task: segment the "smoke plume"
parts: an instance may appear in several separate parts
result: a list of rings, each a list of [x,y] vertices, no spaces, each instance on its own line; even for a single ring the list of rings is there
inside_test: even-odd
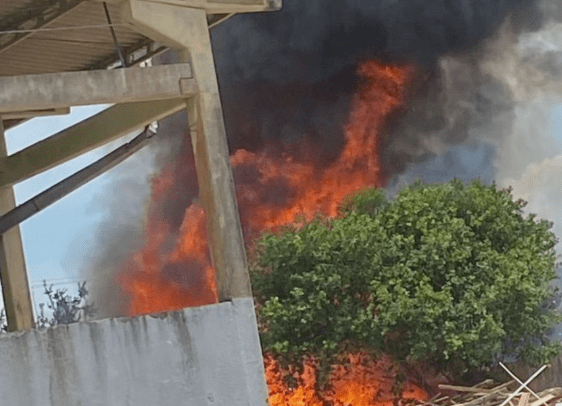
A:
[[[417,74],[406,105],[387,118],[379,145],[380,161],[389,192],[418,177],[426,181],[443,181],[455,176],[468,180],[479,177],[489,182],[514,183],[516,192],[525,195],[525,181],[516,181],[524,175],[526,164],[545,158],[548,142],[539,141],[540,135],[528,133],[539,120],[531,113],[533,105],[539,111],[555,102],[555,96],[545,99],[544,92],[554,95],[561,91],[562,57],[559,39],[552,39],[553,46],[544,48],[544,29],[556,31],[557,21],[562,20],[562,7],[554,1],[524,0],[307,0],[284,0],[283,10],[272,13],[237,15],[212,30],[212,37],[230,149],[253,151],[269,150],[290,153],[295,161],[314,160],[324,166],[337,159],[344,142],[344,126],[349,115],[352,99],[362,80],[356,73],[360,62],[373,59],[389,64],[415,66]],[[155,154],[157,171],[169,173],[174,182],[174,192],[153,201],[151,210],[171,227],[170,240],[179,231],[185,211],[198,195],[191,146],[186,137],[188,120],[181,114],[161,122],[159,132],[169,140]],[[127,236],[120,233],[119,239],[109,238],[112,244],[100,244],[99,256],[89,267],[96,273],[101,265],[111,273],[118,272],[126,255],[116,241]],[[105,315],[119,313],[119,290],[106,285]],[[519,139],[530,137],[533,148],[521,150]],[[252,173],[238,173],[243,182],[251,182]],[[141,218],[129,215],[124,222],[144,223]],[[112,223],[124,210],[117,203],[118,209],[110,216]],[[159,62],[174,63],[174,55],[170,53]],[[280,188],[271,198],[282,198]]]

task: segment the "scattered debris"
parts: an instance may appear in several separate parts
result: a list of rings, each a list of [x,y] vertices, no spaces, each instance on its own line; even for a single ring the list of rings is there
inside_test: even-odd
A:
[[[498,384],[489,379],[471,387],[439,384],[439,389],[443,391],[424,403],[417,403],[417,406],[556,406],[562,399],[562,388],[558,387],[549,389],[536,393],[527,386],[541,373],[550,365],[544,365],[524,382],[512,373],[504,364],[500,363],[500,365],[513,380],[502,384]],[[452,395],[444,395],[444,393],[452,393]]]

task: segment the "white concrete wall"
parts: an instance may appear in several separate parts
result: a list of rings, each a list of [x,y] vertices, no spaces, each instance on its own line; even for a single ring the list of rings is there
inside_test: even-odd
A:
[[[247,298],[219,304],[150,316],[131,318],[108,319],[90,323],[80,323],[48,329],[0,335],[0,405],[5,406],[95,406],[179,406],[183,405],[236,406],[266,406],[267,393],[261,351],[252,299]]]

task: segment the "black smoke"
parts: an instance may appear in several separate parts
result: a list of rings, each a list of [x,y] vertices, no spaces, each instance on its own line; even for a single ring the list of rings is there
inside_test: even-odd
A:
[[[543,23],[538,1],[521,0],[285,0],[281,12],[238,15],[220,25],[211,32],[231,151],[240,148],[259,150],[266,144],[279,143],[286,145],[299,144],[305,136],[317,146],[319,157],[326,162],[336,157],[343,144],[343,126],[348,115],[351,97],[359,85],[359,80],[355,73],[360,62],[371,59],[394,64],[415,64],[419,70],[419,85],[412,94],[410,103],[417,106],[414,116],[405,111],[395,113],[384,146],[383,161],[387,177],[400,173],[412,160],[421,159],[431,152],[423,150],[423,138],[449,127],[442,84],[443,70],[436,64],[445,55],[475,54],[483,41],[493,35],[508,17],[514,20],[519,31],[537,29]],[[456,125],[451,139],[465,140],[466,126],[473,120],[465,114]],[[398,127],[392,124],[406,117],[407,122],[417,121],[407,129],[405,137],[417,147],[401,149],[405,125]],[[480,96],[469,92],[464,97],[472,101]],[[475,78],[479,83],[488,79]]]
[[[383,176],[390,181],[405,171],[409,165],[426,162],[450,147],[470,140],[472,132],[498,132],[497,117],[510,116],[513,109],[512,96],[502,83],[480,71],[479,62],[482,44],[510,18],[518,31],[537,30],[542,24],[540,2],[533,0],[284,0],[282,11],[237,15],[211,30],[213,47],[231,153],[240,148],[256,152],[265,148],[291,153],[295,160],[311,160],[309,149],[303,148],[303,138],[314,147],[314,158],[325,165],[337,157],[344,143],[343,129],[349,114],[352,96],[361,84],[356,72],[360,62],[374,59],[383,63],[415,65],[418,73],[406,105],[388,117],[380,142],[380,155]],[[186,141],[178,150],[173,170],[178,187],[159,204],[162,217],[175,229],[179,228],[185,210],[198,195],[191,146]],[[162,121],[160,132],[182,136],[187,132],[184,115]],[[461,62],[445,66],[439,61],[451,55]],[[239,171],[236,182],[242,183],[252,179]],[[505,120],[500,123],[505,132],[509,130],[510,122]],[[166,155],[164,161],[167,167],[175,160]],[[163,62],[174,63],[174,55],[168,55]]]
[[[212,33],[217,68],[223,83],[232,82],[318,83],[365,59],[376,58],[382,61],[411,61],[430,63],[447,54],[471,51],[484,39],[490,37],[510,14],[517,19],[519,27],[538,28],[542,19],[538,2],[530,0],[285,0],[279,12],[238,15],[215,28]]]

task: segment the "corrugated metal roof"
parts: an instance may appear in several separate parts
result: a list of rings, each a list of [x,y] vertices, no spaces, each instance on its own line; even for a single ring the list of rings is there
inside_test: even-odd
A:
[[[118,59],[111,33],[102,3],[95,1],[65,0],[61,2],[71,10],[61,13],[60,17],[42,27],[44,30],[30,33],[18,42],[5,48],[2,45],[2,35],[7,42],[15,35],[23,35],[16,33],[6,33],[7,30],[16,30],[27,29],[21,22],[28,19],[31,29],[36,29],[34,17],[53,7],[56,1],[48,0],[0,0],[0,76],[7,76],[40,73],[81,70],[106,67]],[[133,50],[152,41],[123,24],[117,5],[107,4],[120,48]],[[77,27],[74,29],[65,29],[68,27]]]

